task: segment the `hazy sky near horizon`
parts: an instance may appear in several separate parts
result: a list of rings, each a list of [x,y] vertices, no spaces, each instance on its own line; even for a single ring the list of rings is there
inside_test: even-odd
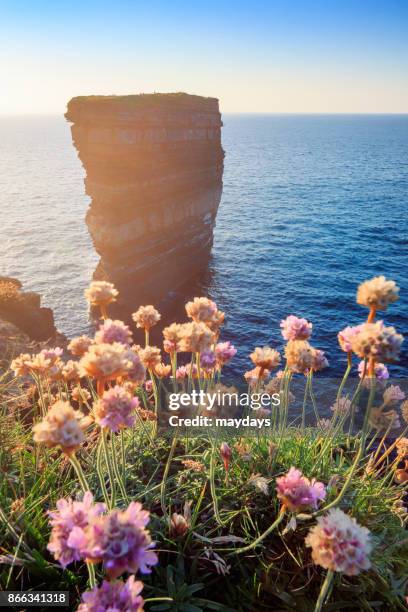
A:
[[[67,102],[72,96],[94,94],[119,94],[178,91],[218,97],[223,112],[305,112],[408,113],[408,0],[310,0],[194,1],[118,0],[114,2],[88,0],[0,0],[0,114],[63,113]]]

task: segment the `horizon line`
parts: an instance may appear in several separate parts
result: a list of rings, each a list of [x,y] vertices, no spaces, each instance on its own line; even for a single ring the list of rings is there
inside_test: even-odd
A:
[[[369,115],[374,116],[408,116],[408,110],[406,111],[329,111],[247,111],[219,111],[224,115],[263,115],[286,116],[315,116],[319,115],[330,116],[365,116]],[[58,112],[19,113],[0,113],[0,118],[11,117],[64,117],[66,111],[60,113]]]

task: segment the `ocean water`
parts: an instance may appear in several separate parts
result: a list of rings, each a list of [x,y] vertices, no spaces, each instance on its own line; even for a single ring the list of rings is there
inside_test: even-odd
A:
[[[248,356],[254,346],[266,344],[282,348],[279,321],[289,314],[304,316],[313,322],[313,343],[327,352],[333,377],[344,369],[344,355],[338,351],[336,335],[345,325],[359,323],[367,313],[355,301],[356,285],[373,275],[384,274],[396,280],[401,287],[401,298],[385,315],[385,320],[406,334],[408,329],[408,116],[340,116],[224,115],[223,146],[226,152],[223,195],[218,214],[209,273],[202,282],[202,292],[211,296],[228,315],[223,338],[232,340],[239,350],[231,372],[236,374],[250,368]],[[0,273],[21,278],[25,287],[42,293],[44,305],[53,307],[58,328],[69,336],[88,331],[89,323],[83,290],[89,282],[98,259],[83,219],[89,202],[83,187],[83,171],[71,141],[69,126],[62,117],[0,118],[0,162],[1,246]],[[392,366],[394,374],[403,374],[407,364],[407,350],[405,346],[400,366]]]

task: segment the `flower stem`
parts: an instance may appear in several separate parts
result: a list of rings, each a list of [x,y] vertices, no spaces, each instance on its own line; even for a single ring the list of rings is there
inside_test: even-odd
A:
[[[157,428],[158,412],[159,401],[158,390],[154,374],[152,369],[149,369],[149,373],[151,378],[153,390],[154,399],[155,407],[154,405],[155,410],[156,420],[153,424],[153,437],[155,437],[157,432]]]
[[[305,424],[306,408],[308,392],[309,384],[309,378],[306,379],[304,394],[302,410],[302,414],[301,429],[303,433],[305,429]]]
[[[361,441],[360,446],[345,482],[337,497],[323,508],[313,514],[315,516],[322,513],[339,504],[348,489],[351,482],[353,476],[357,468],[363,453],[363,444]]]
[[[219,525],[223,526],[224,523],[220,516],[218,507],[218,503],[215,484],[215,455],[216,451],[214,443],[212,443],[212,451],[210,463],[210,487],[213,503],[214,514]]]
[[[96,460],[96,470],[98,475],[103,496],[107,507],[109,507],[110,503],[106,487],[105,482],[104,476],[102,470],[102,460],[103,444],[102,439],[98,446]]]
[[[118,465],[116,452],[115,441],[115,434],[113,433],[111,434],[112,460],[113,470],[118,484],[124,500],[128,503],[128,498],[125,485],[123,481],[122,475],[120,473]]]
[[[167,521],[168,517],[166,505],[166,486],[171,463],[173,458],[177,443],[177,436],[177,435],[173,438],[170,450],[166,464],[162,480],[160,489],[161,507],[164,517]]]
[[[121,445],[121,453],[122,469],[123,477],[125,485],[126,485],[127,472],[126,467],[126,451],[125,438],[123,428],[120,433]]]
[[[90,490],[83,471],[81,466],[78,460],[75,455],[76,454],[72,454],[69,458],[70,461],[72,466],[73,466],[78,478],[80,484],[82,488],[84,493]]]
[[[104,427],[101,432],[103,449],[104,450],[105,460],[108,470],[109,477],[111,488],[111,499],[110,506],[111,508],[115,506],[116,497],[115,482],[114,475],[111,462],[110,460],[107,442],[106,435],[106,430]]]
[[[376,309],[375,307],[371,307],[368,315],[367,322],[368,323],[373,323],[374,320],[376,315]]]
[[[348,378],[351,371],[352,367],[351,353],[348,353],[348,364],[346,369],[342,380],[338,389],[336,400],[338,401],[340,398],[345,384]]]
[[[324,581],[321,588],[320,593],[315,606],[314,612],[320,612],[329,590],[333,579],[334,573],[332,570],[328,570]]]
[[[283,519],[285,515],[286,509],[284,505],[281,508],[277,518],[276,519],[269,528],[250,544],[242,548],[236,549],[233,552],[236,554],[241,554],[250,551],[256,547],[280,524]]]
[[[79,461],[73,453],[69,458],[70,461],[75,470],[84,493],[90,490],[85,476]],[[96,580],[95,569],[93,565],[87,562],[87,566],[89,578],[89,584],[91,588],[96,587]]]

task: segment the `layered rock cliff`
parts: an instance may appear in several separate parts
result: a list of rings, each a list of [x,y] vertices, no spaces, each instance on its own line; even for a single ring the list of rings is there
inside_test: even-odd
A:
[[[0,343],[6,336],[5,329],[10,327],[4,323],[9,323],[22,333],[27,335],[31,340],[40,341],[52,340],[56,337],[57,333],[54,323],[53,311],[49,308],[41,307],[41,296],[34,292],[23,291],[21,282],[15,278],[0,276]]]
[[[221,118],[217,99],[177,93],[122,96],[93,96],[73,98],[68,104],[66,117],[71,123],[73,141],[86,172],[85,189],[91,200],[86,219],[95,247],[101,258],[94,277],[108,279],[116,284],[125,302],[128,298],[139,303],[156,302],[199,273],[206,261],[212,244],[214,222],[221,197],[224,153],[221,144]]]

